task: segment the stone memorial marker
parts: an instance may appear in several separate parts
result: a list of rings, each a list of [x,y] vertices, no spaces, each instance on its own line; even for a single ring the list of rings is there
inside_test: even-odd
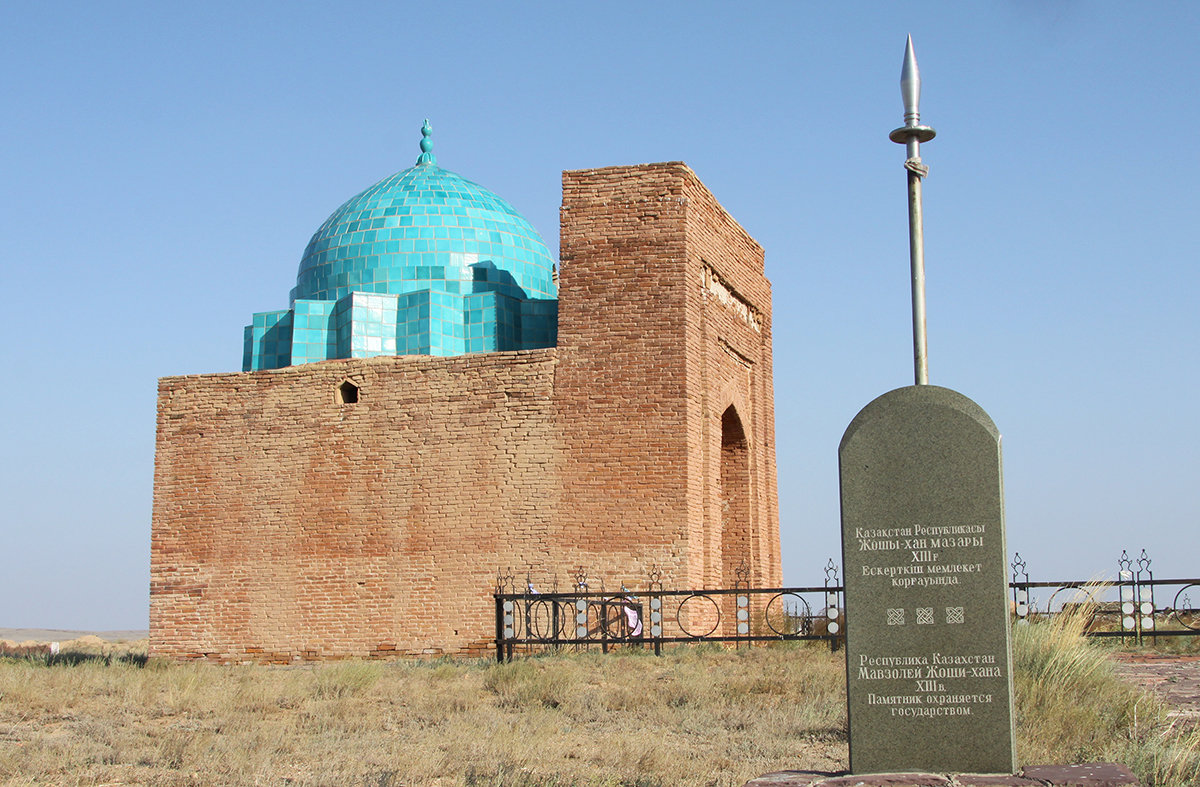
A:
[[[967,397],[946,388],[922,385],[897,389],[870,402],[848,426],[839,448],[847,629],[847,679],[851,773],[906,771],[1009,773],[1016,771],[1012,701],[1012,682],[999,433],[988,415]]]
[[[915,385],[888,392],[867,405],[848,426],[839,448],[846,615],[847,686],[851,772],[856,774],[904,771],[1015,773],[1012,681],[999,432],[982,408],[958,392],[928,385],[921,185],[929,170],[920,159],[920,143],[934,139],[935,131],[919,122],[920,77],[910,37],[900,77],[906,124],[888,135],[907,149]]]

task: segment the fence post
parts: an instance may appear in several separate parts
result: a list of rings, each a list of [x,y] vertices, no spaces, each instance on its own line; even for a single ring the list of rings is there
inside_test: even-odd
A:
[[[1143,635],[1148,629],[1153,642],[1157,646],[1157,628],[1154,617],[1156,607],[1154,597],[1153,573],[1150,567],[1151,561],[1147,554],[1144,548],[1137,562],[1136,582],[1137,586],[1137,613],[1139,624],[1139,633]]]
[[[1131,569],[1132,563],[1128,556],[1127,551],[1123,550],[1118,562],[1120,568],[1118,581],[1121,606],[1121,621],[1122,641],[1132,635],[1140,645],[1140,634],[1137,626],[1136,607],[1136,594],[1135,579]]]
[[[750,571],[744,559],[735,570],[736,579],[734,583],[735,595],[734,611],[735,629],[735,648],[740,649],[744,638],[748,647],[750,643],[750,597],[748,593]]]
[[[647,595],[650,612],[649,616],[650,628],[649,632],[652,640],[654,655],[662,656],[663,617],[662,580],[662,573],[658,565],[653,565],[649,573],[649,579]]]
[[[558,653],[561,649],[561,645],[556,642],[562,637],[562,625],[561,606],[563,602],[560,598],[555,597],[551,604],[551,637],[555,644],[551,645],[553,652]]]
[[[588,622],[590,601],[583,596],[588,592],[587,572],[583,566],[578,566],[574,575],[574,589],[577,594],[574,606],[576,611],[574,616],[575,622],[574,632],[576,640],[586,640],[588,636]],[[575,646],[577,651],[585,647],[587,643],[580,643]]]
[[[844,623],[845,610],[841,600],[841,592],[836,588],[840,587],[838,576],[839,568],[830,557],[825,568],[825,601],[826,633],[830,635],[830,643],[831,653],[836,653],[839,647],[841,628]],[[839,620],[844,622],[839,624]]]
[[[495,606],[495,635],[497,662],[504,663],[505,657],[503,630],[503,613],[502,608],[503,602],[501,593],[497,592],[494,596]]]
[[[1012,570],[1012,578],[1011,589],[1013,593],[1013,611],[1018,619],[1018,624],[1028,624],[1028,618],[1030,611],[1029,578],[1025,562],[1018,553],[1014,553],[1014,558],[1010,566]]]
[[[532,602],[536,591],[532,583],[531,572],[527,570],[524,597],[520,600],[523,625],[523,632],[527,645],[527,652],[533,639],[532,608]],[[514,623],[516,618],[516,611],[514,608]]]

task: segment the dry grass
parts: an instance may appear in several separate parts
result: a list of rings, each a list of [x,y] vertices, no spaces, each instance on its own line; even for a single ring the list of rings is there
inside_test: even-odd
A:
[[[1184,655],[1191,656],[1200,655],[1200,636],[1195,635],[1179,636],[1155,636],[1147,633],[1140,646],[1132,641],[1122,642],[1116,639],[1116,647],[1125,651],[1163,655]],[[1187,630],[1173,621],[1162,627],[1162,631],[1176,631]]]
[[[92,653],[0,661],[0,784],[112,785],[464,785],[478,787],[736,785],[768,771],[789,768],[840,770],[846,763],[843,661],[822,647],[785,646],[736,651],[714,647],[682,648],[659,659],[639,651],[564,655],[497,665],[487,662],[342,662],[314,668],[238,667],[144,661],[144,650],[92,644]],[[1014,637],[1020,762],[1029,763],[1119,761],[1131,766],[1147,786],[1200,784],[1200,732],[1172,727],[1159,701],[1117,679],[1102,647],[1079,637],[1080,621],[1064,617],[1054,624],[1016,627]]]
[[[343,662],[317,668],[222,667],[209,665],[89,661],[53,668],[33,659],[0,664],[0,780],[7,784],[105,784],[486,785],[490,787],[548,787],[552,785],[738,785],[761,773],[802,762],[813,768],[838,769],[846,759],[841,662],[821,649],[788,647],[733,651],[716,648],[684,649],[660,659],[634,651],[525,660],[502,666],[481,662]]]
[[[1186,787],[1200,784],[1200,728],[1183,728],[1167,719],[1165,705],[1148,693],[1118,679],[1107,651],[1116,646],[1081,636],[1091,610],[1081,609],[1078,614],[1062,614],[1049,623],[1014,627],[1014,670],[1018,725],[1018,749],[1020,762],[1122,762],[1131,768],[1146,787]]]

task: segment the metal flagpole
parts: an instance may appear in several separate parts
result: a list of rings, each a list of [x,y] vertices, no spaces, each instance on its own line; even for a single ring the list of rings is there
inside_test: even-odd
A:
[[[907,156],[904,166],[907,171],[909,211],[910,253],[915,382],[918,386],[928,384],[928,371],[922,205],[922,180],[928,173],[928,167],[920,161],[920,143],[929,141],[937,135],[933,128],[920,124],[919,105],[921,85],[919,72],[910,34],[907,40],[901,76],[901,92],[905,110],[904,117],[905,125],[891,132],[889,138],[894,142],[906,145]]]

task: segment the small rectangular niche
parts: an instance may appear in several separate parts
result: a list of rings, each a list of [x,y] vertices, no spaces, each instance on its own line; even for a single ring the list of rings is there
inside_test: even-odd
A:
[[[359,386],[348,380],[345,380],[336,388],[336,401],[340,404],[354,404],[358,402],[359,398]]]

